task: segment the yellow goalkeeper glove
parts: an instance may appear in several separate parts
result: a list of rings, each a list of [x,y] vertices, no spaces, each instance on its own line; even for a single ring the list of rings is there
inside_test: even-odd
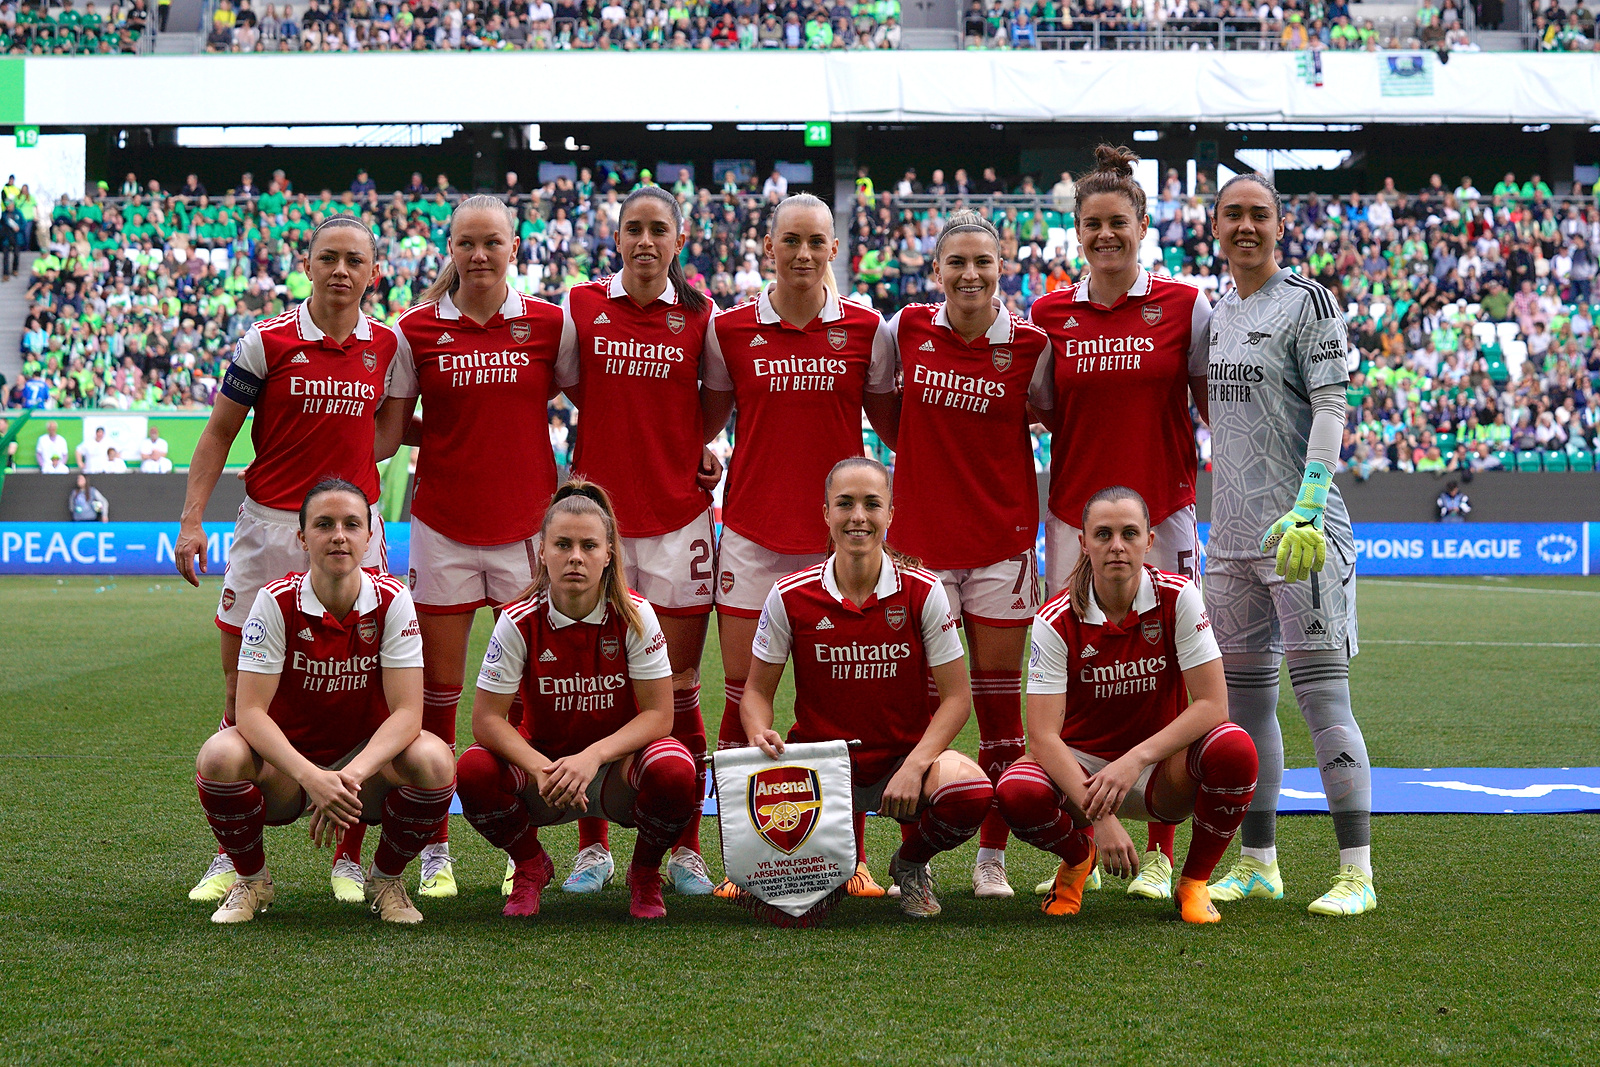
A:
[[[1303,580],[1312,573],[1322,571],[1326,557],[1326,541],[1322,530],[1327,496],[1332,476],[1326,465],[1319,461],[1311,461],[1307,464],[1297,500],[1292,510],[1270,526],[1260,543],[1264,553],[1276,552],[1276,573],[1291,582]]]

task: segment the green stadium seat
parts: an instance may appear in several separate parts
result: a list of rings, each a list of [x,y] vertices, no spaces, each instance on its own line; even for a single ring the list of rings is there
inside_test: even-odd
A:
[[[1459,440],[1455,434],[1446,432],[1437,434],[1435,440],[1442,456],[1448,457],[1456,449]]]
[[[1524,450],[1516,453],[1516,469],[1522,472],[1539,472],[1543,469],[1540,452],[1532,450]]]
[[[1509,369],[1503,358],[1497,354],[1486,358],[1487,369],[1490,377],[1497,385],[1503,385],[1509,381],[1510,375]]]
[[[1572,471],[1593,471],[1595,467],[1595,454],[1587,449],[1580,448],[1572,450],[1569,454],[1569,466]]]
[[[1504,471],[1513,471],[1517,470],[1517,456],[1515,452],[1508,450],[1499,450],[1495,454],[1499,460]]]
[[[1543,454],[1544,470],[1551,472],[1565,472],[1569,469],[1567,455],[1564,451],[1556,450],[1545,450]]]

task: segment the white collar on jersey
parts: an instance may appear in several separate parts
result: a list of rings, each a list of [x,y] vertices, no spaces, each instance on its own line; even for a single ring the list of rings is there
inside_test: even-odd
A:
[[[901,587],[899,574],[887,554],[883,552],[879,579],[874,589],[874,596],[881,601],[899,591]],[[841,605],[845,600],[834,576],[834,562],[837,554],[830,554],[825,562],[821,578],[822,587]]]
[[[331,614],[320,601],[314,592],[309,572],[302,577],[298,601],[301,612],[319,620]],[[361,588],[355,603],[355,610],[362,616],[377,609],[378,601],[376,589],[370,574],[361,571]]]
[[[508,293],[498,312],[507,321],[523,316],[524,308],[521,295],[515,289],[508,286]],[[448,291],[438,301],[437,312],[438,318],[459,321],[462,316],[460,310],[453,302]]]
[[[757,303],[757,318],[759,323],[765,325],[777,324],[781,317],[775,310],[771,302],[770,295],[771,285],[776,283],[770,283],[761,290]],[[823,322],[832,322],[842,318],[843,314],[841,298],[838,293],[830,290],[818,318]]]
[[[1132,614],[1139,615],[1156,607],[1158,603],[1158,598],[1153,586],[1149,572],[1146,568],[1141,574],[1141,583],[1132,605]],[[1108,618],[1096,599],[1092,579],[1089,585],[1089,596],[1085,612],[1084,623],[1092,625],[1105,625]]]
[[[991,306],[997,310],[998,314],[985,336],[989,344],[1006,344],[1014,341],[1014,324],[1010,314],[996,294],[991,300]],[[941,302],[936,310],[933,321],[936,326],[951,328],[947,312],[947,302]]]
[[[296,314],[297,329],[301,338],[307,341],[321,341],[326,334],[314,324],[309,313],[309,298],[298,306]],[[363,312],[358,317],[353,335],[360,340],[370,340],[372,336],[370,319]]]
[[[612,275],[607,288],[607,296],[613,299],[624,298],[628,295],[622,281],[622,271],[618,272]],[[657,300],[670,304],[679,303],[673,283],[668,279],[664,290]]]
[[[561,629],[575,624],[580,621],[588,624],[599,625],[606,620],[608,608],[608,602],[603,595],[594,610],[581,620],[570,618],[559,611],[555,606],[553,600],[546,594],[548,605],[548,619],[552,629]]]
[[[1148,270],[1141,268],[1132,286],[1123,299],[1128,300],[1149,295],[1153,284],[1152,276]],[[1089,293],[1089,282],[1087,278],[1072,288],[1072,302],[1092,303]]]

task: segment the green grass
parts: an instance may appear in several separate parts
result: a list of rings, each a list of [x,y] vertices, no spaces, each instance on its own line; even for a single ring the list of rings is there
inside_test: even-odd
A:
[[[1074,922],[1044,918],[1026,889],[1053,868],[1053,858],[1015,843],[1008,854],[1017,900],[977,903],[966,890],[972,845],[935,862],[946,914],[930,924],[904,922],[889,902],[847,901],[818,931],[780,932],[717,900],[668,897],[669,920],[646,927],[630,923],[621,887],[587,899],[552,893],[535,923],[513,925],[499,918],[499,858],[458,818],[453,829],[461,898],[424,904],[424,926],[386,929],[328,896],[325,853],[314,853],[300,828],[268,831],[278,905],[253,925],[221,929],[184,896],[212,847],[192,789],[193,755],[219,715],[214,583],[198,592],[166,580],[0,579],[0,1063],[797,1063],[1592,1064],[1600,1052],[1600,817],[1380,817],[1373,827],[1381,909],[1357,920],[1312,920],[1304,906],[1326,887],[1335,859],[1327,817],[1286,818],[1279,829],[1287,899],[1228,906],[1221,927],[1185,928],[1162,906],[1126,899],[1111,879]],[[1510,582],[1362,582],[1362,652],[1351,669],[1356,708],[1377,765],[1600,765],[1596,680],[1600,674],[1600,581],[1516,579]],[[1281,713],[1291,766],[1310,765],[1310,745],[1286,683]],[[720,708],[720,664],[712,640],[704,685],[713,733]],[[894,844],[889,826],[872,819],[870,846],[879,875]],[[575,836],[570,826],[545,833],[559,867],[571,860]],[[705,840],[715,867],[716,831],[708,821]],[[475,632],[475,655],[487,639],[486,615]]]

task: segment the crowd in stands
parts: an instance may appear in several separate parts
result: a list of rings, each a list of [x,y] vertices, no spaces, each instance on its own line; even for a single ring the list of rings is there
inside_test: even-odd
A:
[[[331,0],[308,0],[304,6],[266,4],[258,13],[248,0],[220,0],[205,45],[209,52],[378,51],[565,49],[598,50],[854,49],[897,48],[901,40],[900,0],[624,0]]]
[[[1528,449],[1588,454],[1600,419],[1600,307],[1594,300],[1600,213],[1593,201],[1558,200],[1537,174],[1521,181],[1508,173],[1486,192],[1465,177],[1453,188],[1437,177],[1415,195],[1386,182],[1376,196],[1290,197],[1281,261],[1330,288],[1347,311],[1352,348],[1359,353],[1344,459],[1361,474],[1381,469],[1467,471],[1507,464],[1507,455]],[[301,254],[312,226],[332,213],[359,216],[376,234],[385,272],[368,299],[368,313],[392,323],[435,277],[446,255],[447,225],[457,191],[444,174],[429,183],[416,173],[404,190],[382,194],[364,171],[342,191],[297,189],[281,170],[259,186],[252,174],[215,196],[193,174],[176,190],[127,176],[115,196],[103,185],[86,198],[56,205],[28,280],[31,309],[21,341],[23,376],[0,392],[4,407],[202,410],[211,402],[233,345],[255,322],[307,297],[310,287]],[[1010,310],[1025,317],[1034,298],[1079,279],[1084,268],[1071,223],[1077,193],[1070,173],[1044,189],[1032,176],[1002,182],[990,167],[975,181],[963,170],[931,172],[925,185],[913,170],[881,190],[863,169],[841,257],[848,257],[851,298],[890,314],[908,302],[942,299],[932,275],[932,250],[944,217],[963,206],[989,209],[999,227],[1006,260],[1000,288]],[[500,191],[518,214],[522,243],[513,286],[556,302],[571,285],[616,270],[615,230],[622,199],[632,187],[657,180],[647,169],[626,177],[584,170],[531,189],[509,172]],[[683,202],[689,234],[682,259],[688,279],[725,308],[756,294],[770,275],[760,244],[772,208],[789,190],[781,174],[697,187],[682,170],[666,184]],[[1220,300],[1232,283],[1210,244],[1206,208],[1212,185],[1203,171],[1192,191],[1170,170],[1153,200],[1144,257],[1150,269],[1183,278]],[[552,410],[558,447],[572,416],[558,401]]]
[[[23,55],[136,54],[151,22],[147,0],[103,0],[99,6],[92,0],[26,0],[20,3],[9,0],[0,5],[0,54]]]
[[[1478,51],[1467,30],[1458,0],[1423,0],[1413,21],[1387,22],[1380,28],[1370,19],[1355,19],[1346,0],[971,0],[961,26],[967,48],[1124,48],[1176,37],[1180,46],[1199,45],[1208,48],[1247,48],[1301,51],[1318,47],[1336,51],[1377,51],[1383,48],[1426,48],[1430,50]],[[1595,19],[1589,16],[1590,35],[1572,48],[1587,50]]]

